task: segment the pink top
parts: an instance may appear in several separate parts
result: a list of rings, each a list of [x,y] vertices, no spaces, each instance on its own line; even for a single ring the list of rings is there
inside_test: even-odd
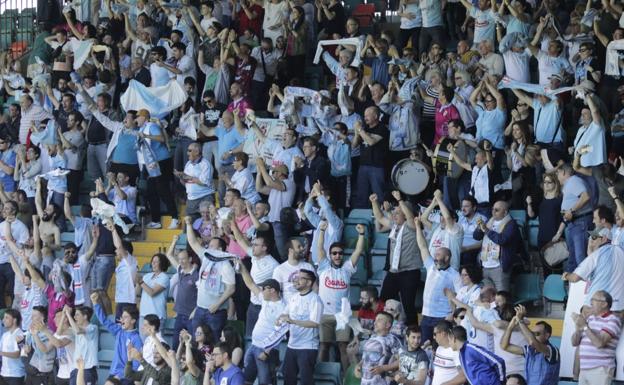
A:
[[[248,253],[237,243],[233,237],[230,237],[229,243],[227,248],[227,252],[234,254],[242,258],[246,257]],[[253,226],[253,224],[249,215],[246,215],[242,217],[235,219],[237,225],[243,236],[249,228]]]
[[[433,146],[436,146],[442,137],[448,136],[448,122],[454,119],[460,119],[460,115],[459,112],[455,106],[451,104],[441,105],[440,101],[436,99],[435,126],[435,134],[433,144]]]
[[[247,108],[248,109],[253,109],[253,107],[249,100],[245,98],[239,98],[241,99],[234,100],[228,104],[227,109],[227,111],[232,112],[238,107],[239,109],[239,117],[243,118],[245,116]]]
[[[69,297],[63,293],[59,293],[55,292],[53,285],[48,284],[45,289],[45,293],[48,301],[48,325],[51,331],[55,332],[57,328],[54,319],[57,309],[62,309],[66,305],[73,306],[73,293],[71,293]]]

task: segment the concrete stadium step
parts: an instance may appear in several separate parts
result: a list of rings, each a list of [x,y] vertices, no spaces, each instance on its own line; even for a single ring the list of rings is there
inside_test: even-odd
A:
[[[165,253],[169,245],[169,242],[144,241],[136,241],[132,243],[134,249],[133,254],[136,257],[151,256],[156,253],[162,252]]]
[[[170,243],[174,235],[178,235],[183,233],[181,228],[173,230],[169,230],[164,228],[162,229],[146,229],[146,241],[151,242],[156,242],[167,243],[167,245]]]

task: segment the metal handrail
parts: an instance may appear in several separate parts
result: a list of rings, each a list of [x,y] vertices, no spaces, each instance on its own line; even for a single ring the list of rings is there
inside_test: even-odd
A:
[[[35,38],[37,21],[37,0],[2,0],[0,3],[0,51],[12,49],[14,58],[22,56],[31,45]]]

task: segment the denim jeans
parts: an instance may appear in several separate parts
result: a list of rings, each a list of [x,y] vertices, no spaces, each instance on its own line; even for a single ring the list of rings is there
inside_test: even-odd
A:
[[[257,305],[250,303],[247,309],[246,320],[246,325],[245,336],[251,336],[254,327],[258,319],[259,314],[261,309],[261,305]]]
[[[432,317],[427,316],[423,316],[420,324],[421,336],[421,341],[428,341],[433,342],[433,332],[434,328],[439,322],[444,320],[444,318]]]
[[[371,193],[376,193],[379,199],[383,199],[385,177],[384,168],[366,165],[360,165],[357,176],[356,187],[355,208],[369,208],[370,206],[369,197]]]
[[[196,330],[198,326],[204,324],[210,327],[213,334],[213,341],[219,341],[222,331],[225,326],[227,319],[227,312],[225,309],[216,311],[215,313],[211,313],[206,309],[197,306],[194,316],[192,320],[192,331]]]
[[[301,385],[314,385],[314,380],[313,375],[318,353],[318,349],[295,349],[287,348],[282,369],[284,380],[284,385],[297,385],[299,376]]]
[[[115,260],[114,256],[110,256],[96,255],[94,267],[92,271],[94,275],[93,284],[94,282],[93,290],[107,290],[112,278],[112,276],[115,270]]]
[[[195,331],[192,327],[192,321],[190,320],[188,315],[177,314],[174,326],[174,331],[173,336],[179,336],[182,329],[186,329],[193,337]],[[173,338],[173,350],[176,352],[179,344],[179,338]]]
[[[587,251],[588,239],[587,233],[592,223],[592,215],[585,215],[567,223],[565,230],[565,238],[569,253],[569,256],[565,272],[573,272],[578,265],[585,259]]]
[[[272,384],[275,376],[275,369],[279,360],[279,352],[275,349],[271,350],[266,360],[259,359],[258,357],[264,350],[253,345],[245,352],[244,361],[244,373],[245,383],[252,384],[257,377],[259,385],[268,385]]]

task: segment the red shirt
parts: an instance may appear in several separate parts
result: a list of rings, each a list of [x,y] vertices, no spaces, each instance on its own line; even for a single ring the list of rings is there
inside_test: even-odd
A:
[[[439,141],[442,137],[448,136],[448,123],[452,120],[461,118],[459,112],[455,106],[451,104],[449,104],[442,106],[438,99],[436,100],[435,123],[435,135],[433,143],[433,146],[437,145]]]
[[[362,326],[364,329],[373,330],[373,324],[377,314],[384,310],[385,305],[384,301],[379,300],[378,304],[376,309],[365,309],[361,308],[358,312],[358,317]]]
[[[248,8],[251,14],[255,12],[256,15],[256,19],[249,19],[246,12],[241,8],[237,15],[239,20],[238,27],[238,32],[239,36],[243,34],[245,30],[249,29],[253,30],[256,36],[260,36],[261,34],[264,11],[264,9],[256,4],[254,4]]]

